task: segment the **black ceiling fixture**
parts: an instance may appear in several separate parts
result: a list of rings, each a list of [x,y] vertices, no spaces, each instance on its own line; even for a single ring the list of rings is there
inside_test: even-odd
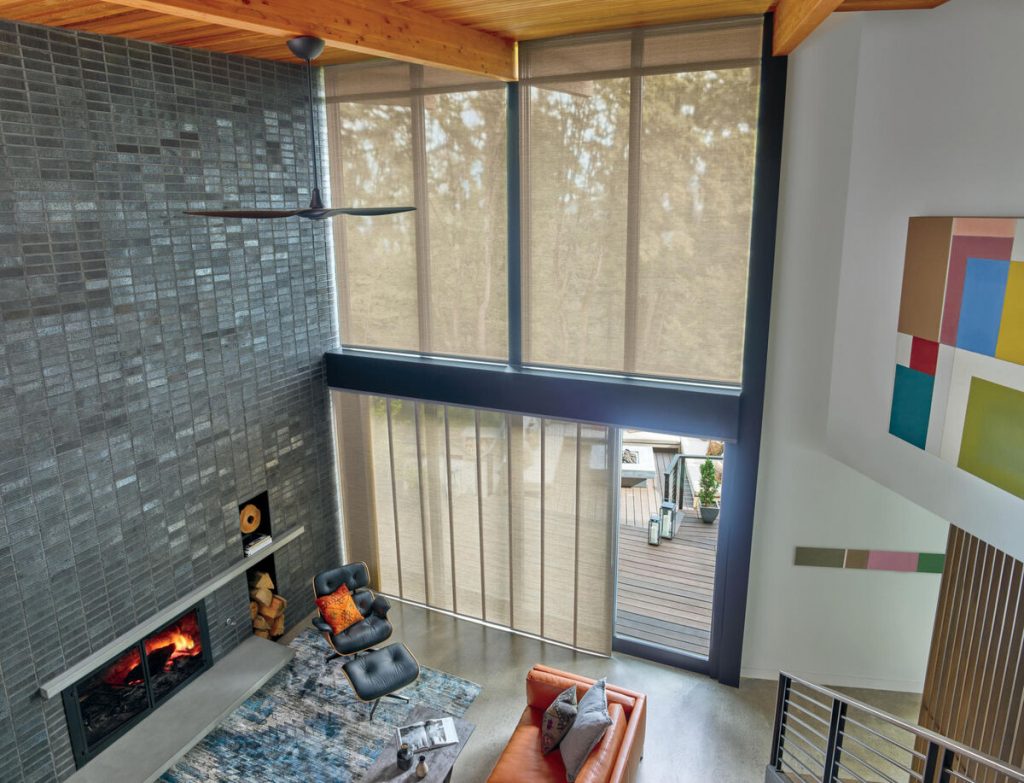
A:
[[[338,215],[377,216],[412,211],[416,207],[406,206],[393,207],[343,208],[330,208],[323,203],[319,185],[319,175],[316,136],[317,136],[312,89],[312,61],[322,53],[325,44],[323,40],[310,36],[299,36],[288,41],[287,45],[293,54],[306,62],[307,80],[312,148],[313,186],[311,201],[308,208],[292,209],[215,210],[187,211],[183,214],[210,217],[264,219],[285,218],[295,216],[312,220],[324,220]]]

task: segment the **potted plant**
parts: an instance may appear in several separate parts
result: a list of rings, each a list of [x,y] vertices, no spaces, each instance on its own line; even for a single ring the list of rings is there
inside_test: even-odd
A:
[[[716,476],[714,464],[711,459],[706,459],[702,464],[700,470],[700,485],[698,493],[698,502],[701,519],[706,523],[712,523],[717,519],[720,510],[717,498],[717,491],[719,487],[719,482]]]

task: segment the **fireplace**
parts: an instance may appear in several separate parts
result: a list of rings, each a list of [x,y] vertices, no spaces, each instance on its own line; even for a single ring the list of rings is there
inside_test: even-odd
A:
[[[212,659],[204,606],[201,602],[161,629],[147,636],[62,692],[76,766],[81,767],[153,710],[211,665]]]

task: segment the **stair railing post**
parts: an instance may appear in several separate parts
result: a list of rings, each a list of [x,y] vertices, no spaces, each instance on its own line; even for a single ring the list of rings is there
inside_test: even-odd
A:
[[[842,739],[846,720],[847,704],[839,699],[833,699],[829,728],[829,734],[823,773],[823,783],[833,783],[836,777],[842,749]]]
[[[783,673],[780,673],[775,720],[773,731],[773,735],[770,764],[775,770],[782,771],[781,763],[786,719],[792,682],[790,677]]]
[[[685,492],[685,467],[686,459],[685,456],[678,459],[676,469],[676,483],[675,487],[676,495],[674,499],[678,508],[682,509],[683,505]]]

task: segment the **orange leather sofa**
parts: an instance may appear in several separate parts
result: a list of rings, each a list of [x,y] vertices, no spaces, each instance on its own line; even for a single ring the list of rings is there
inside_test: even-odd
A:
[[[511,738],[488,779],[488,783],[565,783],[566,775],[560,752],[556,749],[546,755],[541,754],[541,729],[543,713],[560,693],[572,684],[576,684],[578,700],[589,688],[595,680],[536,664],[527,676],[527,705]],[[585,763],[576,779],[577,783],[630,783],[636,779],[637,767],[642,757],[646,722],[646,695],[607,684],[606,689],[609,713],[613,721]]]

